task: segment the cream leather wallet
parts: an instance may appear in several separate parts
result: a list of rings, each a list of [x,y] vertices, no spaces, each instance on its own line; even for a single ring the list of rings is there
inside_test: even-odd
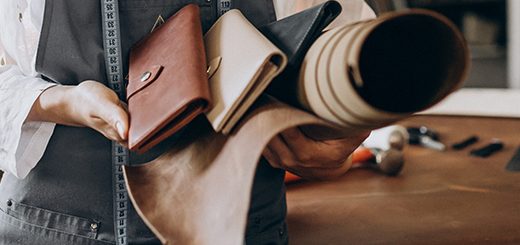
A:
[[[275,77],[284,69],[287,63],[287,57],[246,19],[239,10],[231,10],[218,19],[204,37],[208,67],[209,84],[214,106],[206,115],[215,130],[224,134],[230,133],[234,126],[258,97]]]

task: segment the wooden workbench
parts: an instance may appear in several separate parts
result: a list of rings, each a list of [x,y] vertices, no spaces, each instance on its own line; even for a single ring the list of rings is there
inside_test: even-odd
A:
[[[406,163],[402,172],[398,177],[387,177],[365,169],[354,169],[338,180],[330,182],[301,182],[288,186],[288,219],[290,239],[290,244],[468,244],[520,244],[520,172],[509,172],[504,168],[520,145],[520,119],[506,119],[467,117],[447,117],[419,116],[401,123],[407,126],[427,126],[439,132],[442,141],[448,145],[476,134],[481,138],[478,143],[462,151],[449,150],[442,152],[410,145],[405,150]],[[479,158],[468,155],[471,149],[488,144],[492,138],[500,138],[505,144],[505,149],[487,158]]]

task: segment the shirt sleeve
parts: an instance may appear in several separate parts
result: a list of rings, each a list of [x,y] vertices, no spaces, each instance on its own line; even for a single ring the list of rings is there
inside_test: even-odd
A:
[[[0,169],[11,174],[19,178],[25,178],[33,167],[34,168],[42,156],[53,131],[55,124],[46,122],[25,122],[26,118],[36,100],[44,90],[55,85],[40,78],[24,75],[16,64],[11,64],[0,43]]]
[[[43,91],[55,85],[40,78],[34,67],[43,12],[44,0],[33,0],[31,1],[0,1],[0,170],[7,172],[19,178],[25,178],[36,165],[43,155],[54,129],[55,123],[39,122],[25,122],[33,104]]]

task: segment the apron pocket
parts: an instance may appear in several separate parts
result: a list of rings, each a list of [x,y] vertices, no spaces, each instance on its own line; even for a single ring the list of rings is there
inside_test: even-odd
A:
[[[16,202],[10,199],[0,209],[1,221],[5,222],[22,230],[30,231],[38,235],[47,236],[53,236],[57,239],[61,239],[66,238],[70,241],[77,241],[78,238],[96,239],[98,230],[100,223],[94,220],[73,216],[52,211],[31,206]]]

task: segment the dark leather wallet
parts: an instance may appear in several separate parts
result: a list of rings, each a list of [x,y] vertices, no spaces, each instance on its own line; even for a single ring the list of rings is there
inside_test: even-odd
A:
[[[260,31],[274,44],[288,56],[288,64],[284,72],[275,79],[268,88],[266,92],[279,99],[289,103],[295,105],[295,96],[291,96],[290,93],[296,85],[298,75],[301,64],[306,53],[317,38],[321,35],[323,30],[341,13],[342,9],[340,4],[335,1],[328,1],[321,4],[272,23],[266,25],[259,28]]]
[[[132,47],[130,54],[129,77],[129,84],[127,88],[128,107],[130,118],[130,123],[128,143],[130,149],[141,154],[181,129],[196,117],[207,110],[210,104],[210,94],[206,68],[206,56],[203,41],[199,7],[193,3],[181,9],[166,22],[157,28],[149,35]]]

